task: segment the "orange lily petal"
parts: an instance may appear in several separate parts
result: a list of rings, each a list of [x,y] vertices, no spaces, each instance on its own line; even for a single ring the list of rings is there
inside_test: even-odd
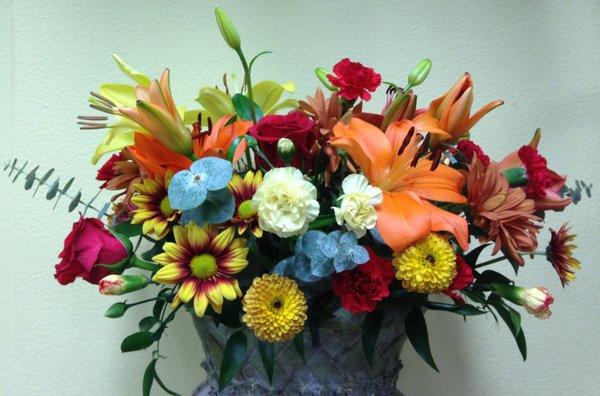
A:
[[[134,146],[129,149],[133,158],[144,170],[147,174],[152,175],[158,174],[164,176],[169,169],[175,172],[189,168],[193,162],[185,156],[171,150],[156,138],[146,134],[136,132],[134,136]]]
[[[504,103],[504,101],[500,100],[496,100],[489,103],[484,106],[479,110],[472,116],[457,128],[457,135],[461,136],[467,132],[482,118],[488,113],[492,110]]]
[[[404,188],[413,191],[423,198],[430,200],[443,202],[464,203],[468,200],[461,193],[464,183],[464,176],[458,171],[446,166],[439,166],[433,171],[431,171],[431,161],[427,160],[420,160],[416,167],[412,168],[404,177],[402,183]]]
[[[383,239],[390,248],[396,252],[404,250],[412,244],[426,237],[431,231],[429,211],[423,206],[423,202],[416,194],[409,191],[404,191],[395,193],[387,192],[383,192],[383,200],[377,209],[377,229]]]
[[[431,231],[446,231],[452,233],[463,250],[467,250],[468,246],[468,226],[466,220],[460,216],[437,207],[427,201],[423,201],[425,208],[429,211],[431,222]]]

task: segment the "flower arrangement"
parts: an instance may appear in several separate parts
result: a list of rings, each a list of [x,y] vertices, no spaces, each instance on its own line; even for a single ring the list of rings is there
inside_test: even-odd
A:
[[[561,211],[590,190],[582,181],[573,189],[566,187],[567,178],[552,170],[538,149],[542,132],[498,162],[492,159],[470,137],[478,121],[504,102],[495,100],[472,113],[473,79],[465,73],[450,89],[424,107],[419,107],[413,90],[425,81],[433,65],[427,58],[416,65],[403,85],[383,81],[379,72],[346,58],[329,70],[317,67],[316,75],[322,86],[307,100],[281,99],[295,90],[294,84],[271,81],[252,82],[252,68],[264,52],[247,61],[237,30],[224,11],[216,9],[216,19],[225,42],[238,54],[245,73],[241,88],[225,75],[223,87],[202,87],[197,100],[201,107],[189,110],[176,105],[171,92],[168,68],[156,81],[113,55],[118,66],[134,83],[105,83],[89,99],[90,107],[107,115],[79,116],[82,129],[108,129],[92,157],[93,165],[111,153],[96,175],[102,190],[115,191],[110,203],[99,208],[68,192],[74,179],[62,187],[48,182],[53,170],[40,177],[13,162],[4,169],[26,175],[26,189],[48,185],[47,199],[69,195],[71,212],[81,205],[85,208],[65,240],[55,271],[56,280],[65,286],[79,278],[98,287],[103,295],[122,295],[153,286],[156,297],[136,302],[116,302],[105,312],[108,318],[119,318],[135,307],[152,305],[139,330],[122,340],[122,352],[153,348],[152,359],[144,374],[143,393],[148,395],[154,382],[171,393],[158,375],[159,340],[181,307],[199,318],[208,318],[233,330],[221,363],[219,386],[224,390],[242,365],[247,352],[248,330],[256,339],[265,371],[272,380],[275,351],[281,343],[292,342],[304,359],[304,332],[309,332],[315,347],[322,322],[343,310],[362,319],[365,360],[371,362],[384,314],[402,306],[407,338],[429,365],[437,370],[429,345],[423,312],[427,309],[467,316],[490,314],[508,325],[525,360],[526,345],[518,306],[539,318],[549,318],[553,296],[543,287],[524,288],[487,266],[505,261],[517,272],[529,256],[545,255],[564,287],[574,280],[581,263],[573,256],[574,236],[566,224],[551,233],[551,241],[544,252],[537,249],[545,211]],[[387,85],[385,106],[375,113],[364,110],[372,95],[380,93],[382,84]],[[478,256],[489,246],[497,258],[482,262]],[[95,210],[98,217],[85,217],[88,210]]]

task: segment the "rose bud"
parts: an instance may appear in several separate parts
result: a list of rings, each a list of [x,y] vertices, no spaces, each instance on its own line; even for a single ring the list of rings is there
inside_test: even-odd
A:
[[[119,264],[128,258],[131,244],[126,238],[120,239],[107,230],[102,222],[95,218],[84,218],[80,216],[80,220],[73,224],[72,230],[66,237],[63,250],[59,255],[61,262],[55,266],[56,273],[55,277],[60,284],[65,285],[70,283],[79,277],[92,284],[97,284],[102,278],[113,273],[120,273],[124,269]]]
[[[296,150],[293,141],[287,138],[279,138],[277,146],[277,151],[279,156],[284,163],[288,164],[292,159],[295,155]]]
[[[109,308],[105,313],[105,316],[109,318],[117,318],[122,317],[125,313],[127,309],[127,305],[122,302],[112,304]]]
[[[108,275],[99,281],[99,290],[102,295],[120,295],[139,290],[147,286],[149,282],[148,278],[141,275]]]

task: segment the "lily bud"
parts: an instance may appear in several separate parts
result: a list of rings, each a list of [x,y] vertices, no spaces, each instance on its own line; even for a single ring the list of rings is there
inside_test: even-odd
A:
[[[148,278],[141,275],[108,275],[99,282],[99,290],[102,295],[120,295],[139,290],[147,286],[149,282]]]
[[[550,294],[546,288],[542,287],[525,288],[495,283],[490,285],[494,293],[516,304],[523,306],[526,310],[529,313],[540,319],[545,319],[549,318],[551,314],[550,307],[554,301],[554,297]]]
[[[127,305],[122,302],[112,304],[109,308],[105,313],[105,316],[109,318],[117,318],[122,317],[125,313],[127,309]]]
[[[316,69],[315,70],[315,74],[316,76],[319,80],[328,90],[332,91],[332,92],[337,90],[330,82],[328,78],[327,77],[328,74],[331,74],[327,69],[320,67]]]
[[[219,7],[215,9],[215,15],[219,29],[226,43],[233,49],[237,51],[241,51],[241,42],[239,34],[237,30],[227,14],[223,9]]]
[[[418,63],[410,73],[408,77],[408,82],[412,87],[417,86],[424,82],[428,75],[431,69],[432,65],[432,61],[428,59],[424,59]]]
[[[288,163],[292,160],[295,155],[296,151],[293,141],[287,138],[279,138],[277,145],[277,152],[279,156],[284,163]]]

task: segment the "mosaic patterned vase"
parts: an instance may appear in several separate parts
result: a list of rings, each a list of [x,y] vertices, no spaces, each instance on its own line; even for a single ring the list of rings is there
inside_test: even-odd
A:
[[[194,318],[195,326],[200,336],[205,356],[202,366],[207,371],[208,380],[199,387],[193,396],[211,395],[402,395],[396,389],[396,382],[401,368],[400,353],[406,338],[402,315],[387,311],[375,349],[372,369],[365,359],[362,344],[362,327],[363,315],[352,315],[339,311],[334,318],[323,322],[319,332],[319,346],[313,348],[308,330],[304,332],[306,364],[302,361],[292,342],[276,344],[273,382],[270,386],[259,355],[254,336],[246,329],[249,341],[248,348],[249,354],[241,369],[224,391],[218,392],[218,374],[226,341],[233,331],[225,326],[216,326],[213,320]]]

